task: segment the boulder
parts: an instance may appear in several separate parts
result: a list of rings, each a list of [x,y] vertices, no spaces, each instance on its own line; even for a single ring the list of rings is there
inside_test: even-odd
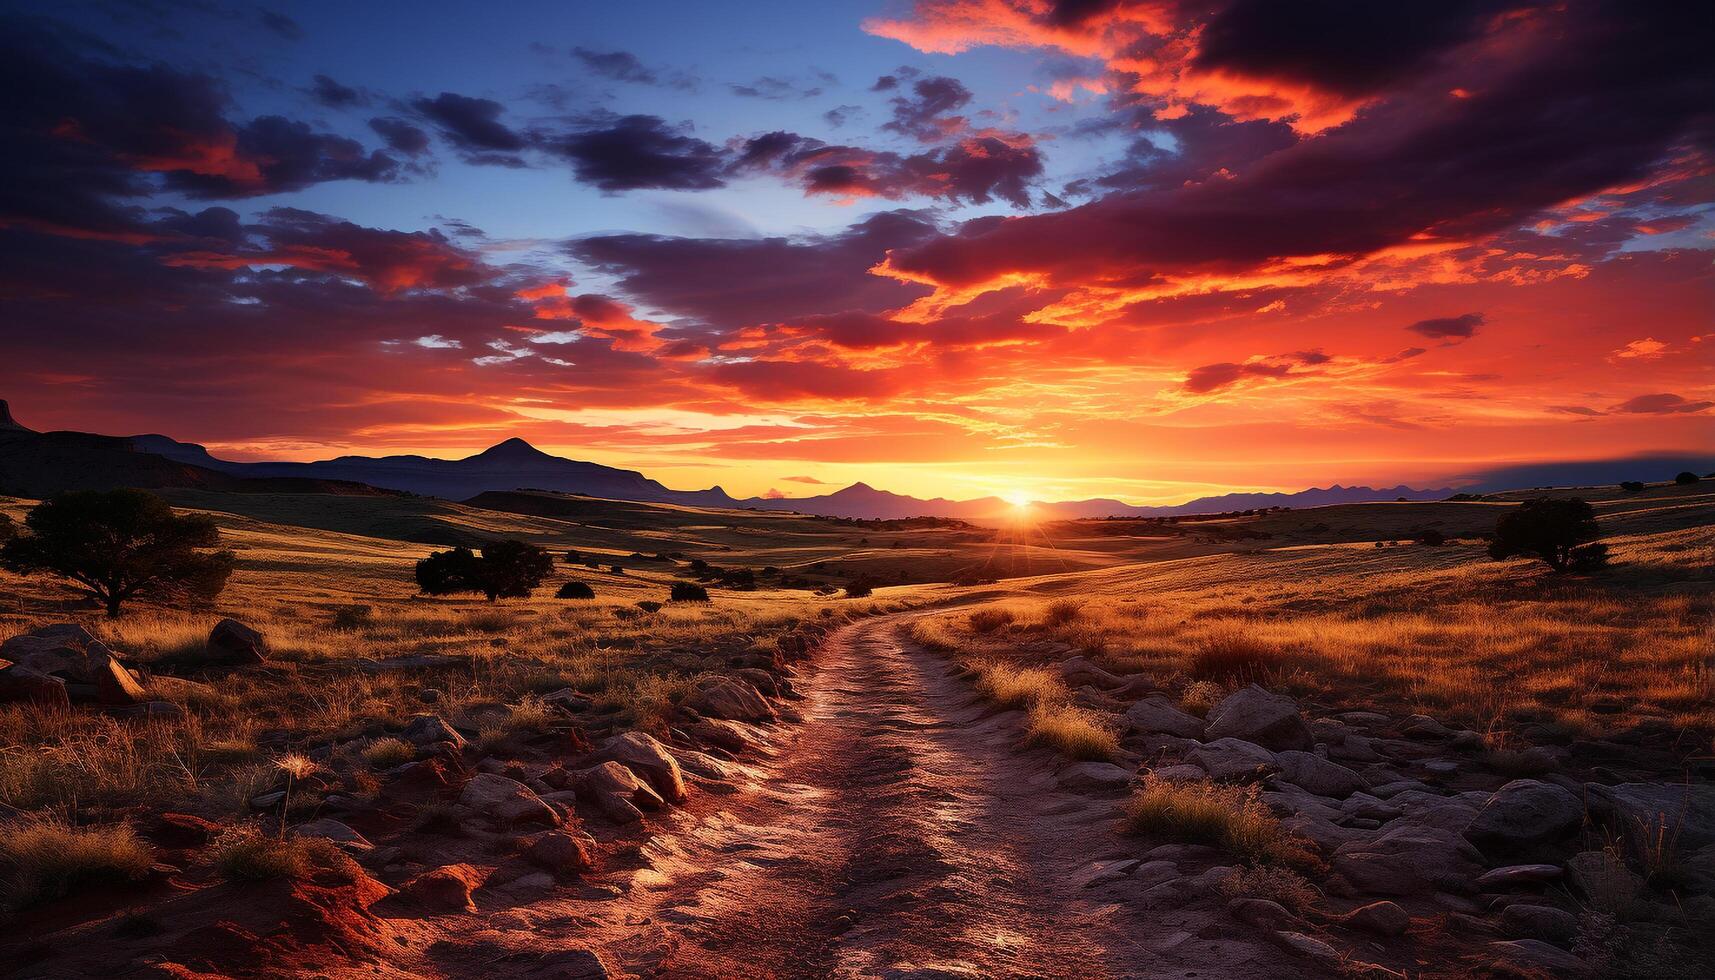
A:
[[[1108,762],[1086,761],[1071,765],[1060,771],[1057,778],[1063,787],[1076,792],[1115,793],[1124,791],[1131,783],[1133,772]]]
[[[1496,868],[1482,875],[1477,881],[1478,888],[1488,891],[1497,891],[1523,887],[1530,887],[1558,880],[1562,877],[1563,872],[1561,866],[1550,864],[1524,864]]]
[[[504,827],[535,823],[558,827],[561,821],[559,813],[523,783],[507,777],[489,773],[478,773],[468,780],[459,798],[461,805],[490,819]]]
[[[264,663],[268,652],[268,646],[264,637],[259,632],[228,617],[219,621],[211,631],[207,643],[207,658],[214,663],[237,666]]]
[[[1316,795],[1343,799],[1367,787],[1366,781],[1356,772],[1313,753],[1296,750],[1286,750],[1277,753],[1275,758],[1280,770],[1279,777]]]
[[[1629,783],[1613,786],[1590,783],[1585,788],[1592,814],[1624,837],[1652,840],[1660,838],[1674,841],[1678,849],[1687,853],[1715,843],[1715,786],[1707,783]]]
[[[1063,680],[1068,687],[1075,688],[1087,685],[1098,688],[1112,688],[1125,684],[1124,680],[1092,662],[1086,657],[1079,656],[1066,660],[1058,666]]]
[[[0,703],[11,702],[31,703],[50,708],[70,709],[70,700],[65,681],[60,677],[51,675],[20,665],[15,664],[0,671]]]
[[[1110,859],[1094,861],[1070,876],[1069,881],[1075,888],[1092,888],[1123,879],[1141,864],[1138,859]]]
[[[329,818],[317,818],[293,829],[298,836],[324,838],[332,841],[349,851],[358,852],[366,852],[373,849],[373,844],[351,827],[340,821]]]
[[[1227,737],[1190,749],[1185,758],[1200,767],[1211,777],[1218,780],[1248,781],[1258,779],[1271,773],[1277,769],[1274,753],[1250,741]]]
[[[1469,892],[1483,869],[1480,853],[1465,839],[1447,831],[1401,822],[1372,838],[1342,845],[1335,852],[1331,866],[1360,891],[1383,895],[1412,895],[1438,891]]]
[[[72,683],[95,684],[95,667],[113,657],[111,652],[83,627],[75,624],[57,624],[39,628],[11,638],[0,645],[0,659],[41,674],[55,676]]]
[[[131,673],[110,655],[100,665],[93,668],[97,700],[103,705],[118,706],[140,704],[150,699]]]
[[[591,799],[606,816],[619,823],[635,822],[643,817],[640,807],[654,809],[664,806],[665,802],[652,788],[629,769],[617,762],[607,761],[589,769],[581,770],[576,774],[577,790],[581,797]]]
[[[1207,736],[1212,739],[1235,738],[1254,743],[1270,750],[1307,750],[1313,747],[1314,741],[1310,730],[1292,698],[1274,694],[1254,684],[1227,696],[1210,711],[1207,720]]]
[[[403,895],[427,908],[439,911],[472,913],[478,910],[472,898],[472,892],[481,885],[486,875],[470,864],[461,863],[437,868],[419,875],[407,882],[401,889]]]
[[[1532,939],[1516,940],[1490,943],[1490,950],[1502,960],[1563,976],[1582,976],[1590,973],[1589,965],[1576,956],[1550,944]]]
[[[1503,786],[1477,814],[1464,831],[1465,837],[1487,852],[1503,854],[1531,848],[1560,839],[1578,828],[1583,818],[1583,805],[1575,795],[1560,786],[1531,779],[1518,779]]]
[[[1642,878],[1627,867],[1623,859],[1609,851],[1584,851],[1573,856],[1565,865],[1567,878],[1573,889],[1587,898],[1598,911],[1613,913],[1629,909],[1643,887]]]
[[[1251,897],[1234,899],[1228,903],[1228,912],[1240,921],[1260,927],[1279,930],[1299,925],[1299,918],[1277,902],[1268,899]]]
[[[715,676],[698,682],[687,703],[700,714],[717,719],[754,722],[775,720],[775,711],[755,688],[742,680],[726,676]]]
[[[660,742],[645,733],[633,731],[611,738],[597,751],[590,756],[588,761],[595,763],[615,761],[642,775],[662,798],[670,802],[679,803],[686,799],[687,793],[679,764]]]
[[[1204,737],[1206,726],[1203,720],[1181,710],[1163,695],[1155,694],[1138,701],[1126,711],[1124,717],[1131,730],[1147,734],[1159,733],[1200,740]]]
[[[1551,906],[1518,903],[1506,907],[1500,914],[1500,926],[1506,935],[1516,938],[1533,938],[1564,944],[1576,939],[1579,933],[1579,921],[1573,914]]]
[[[521,850],[526,859],[556,874],[576,874],[592,869],[595,865],[595,841],[587,834],[556,829],[525,838],[521,843]]]
[[[1402,907],[1391,901],[1384,900],[1365,905],[1350,912],[1343,919],[1344,924],[1356,929],[1384,936],[1401,936],[1408,930],[1411,921],[1410,916]]]

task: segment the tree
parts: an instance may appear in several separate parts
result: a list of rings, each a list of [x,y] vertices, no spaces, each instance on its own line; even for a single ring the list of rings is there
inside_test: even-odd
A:
[[[562,599],[591,600],[595,598],[594,590],[586,583],[574,580],[563,583],[556,593],[556,597]]]
[[[545,550],[520,540],[507,540],[484,545],[480,556],[463,547],[434,553],[417,563],[416,580],[424,594],[441,595],[463,592],[482,592],[490,602],[503,597],[526,597],[553,571],[552,557]]]
[[[177,515],[162,498],[138,489],[66,492],[34,507],[25,518],[26,534],[13,537],[0,550],[0,565],[20,574],[47,573],[67,578],[104,605],[108,616],[117,616],[124,601],[147,595],[170,599],[213,598],[222,590],[236,563],[231,550],[209,551],[220,544],[220,531],[212,518],[205,515]]]
[[[679,602],[710,602],[708,591],[703,586],[687,582],[679,582],[672,585],[669,597],[670,601]]]
[[[1592,507],[1582,499],[1537,498],[1526,501],[1517,509],[1502,516],[1497,523],[1494,539],[1490,542],[1489,555],[1498,561],[1520,555],[1539,556],[1557,572],[1573,571],[1587,572],[1606,565],[1607,545],[1593,543],[1601,534]]]
[[[1699,483],[1700,479],[1695,473],[1688,471],[1683,471],[1676,475],[1674,482],[1678,485],[1689,485]]]

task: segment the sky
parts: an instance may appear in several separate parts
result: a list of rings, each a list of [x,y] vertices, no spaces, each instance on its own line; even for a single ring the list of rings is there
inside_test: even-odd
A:
[[[1711,450],[1715,440],[1715,9],[1706,3],[1011,0],[255,5],[179,0],[12,1],[0,20],[0,392],[24,425],[122,434],[160,431],[232,459],[316,459],[349,453],[463,456],[515,435],[557,454],[640,470],[674,487],[807,496],[856,481],[917,496],[1112,497],[1148,505],[1230,490],[1291,490],[1333,484],[1455,486],[1502,466]]]

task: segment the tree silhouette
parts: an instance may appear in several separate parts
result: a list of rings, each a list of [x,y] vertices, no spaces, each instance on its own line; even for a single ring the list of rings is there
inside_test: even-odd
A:
[[[503,597],[526,597],[553,571],[552,557],[543,549],[519,540],[507,540],[484,545],[480,556],[464,547],[433,553],[417,563],[415,574],[418,585],[425,594],[442,595],[463,592],[482,592],[490,602]]]
[[[222,590],[236,561],[231,551],[207,551],[219,545],[220,532],[212,518],[205,515],[176,515],[164,500],[143,490],[126,489],[110,491],[77,491],[61,494],[34,507],[25,519],[26,534],[13,537],[0,550],[0,565],[20,574],[47,573],[67,578],[104,605],[108,616],[117,616],[124,601],[146,595],[168,598],[212,598]]]
[[[1521,507],[1504,515],[1499,519],[1489,553],[1493,559],[1503,560],[1519,555],[1529,555],[1541,558],[1557,572],[1573,571],[1586,572],[1605,566],[1609,554],[1606,545],[1593,543],[1601,534],[1592,507],[1582,499],[1535,498],[1524,502]]]

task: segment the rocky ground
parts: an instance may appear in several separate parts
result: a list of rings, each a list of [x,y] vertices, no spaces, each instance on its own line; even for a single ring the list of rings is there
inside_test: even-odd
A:
[[[15,976],[998,976],[1708,976],[1715,883],[1715,791],[1706,760],[1685,760],[1673,732],[1645,722],[1608,742],[1543,743],[1499,757],[1478,733],[1341,705],[1301,704],[1253,685],[1230,693],[1199,717],[1145,675],[1115,676],[1066,647],[1058,670],[1080,701],[1126,733],[1113,762],[1076,762],[1021,744],[1022,716],[985,705],[959,670],[907,641],[908,614],[875,617],[829,634],[808,626],[776,656],[740,655],[705,676],[662,737],[610,730],[571,689],[544,697],[557,716],[546,732],[495,741],[447,723],[431,703],[392,736],[405,744],[396,763],[372,777],[350,769],[344,745],[322,745],[251,800],[263,849],[307,856],[295,874],[244,876],[232,830],[185,813],[137,814],[157,864],[141,882],[87,891],[13,915],[0,937],[0,959]],[[1121,833],[1121,808],[1143,780],[1251,786],[1310,857],[1314,895],[1289,902],[1228,853],[1210,846]],[[8,647],[22,683],[61,687],[69,705],[148,714],[137,676],[86,637],[61,628]],[[222,648],[243,659],[245,633],[234,623]]]

